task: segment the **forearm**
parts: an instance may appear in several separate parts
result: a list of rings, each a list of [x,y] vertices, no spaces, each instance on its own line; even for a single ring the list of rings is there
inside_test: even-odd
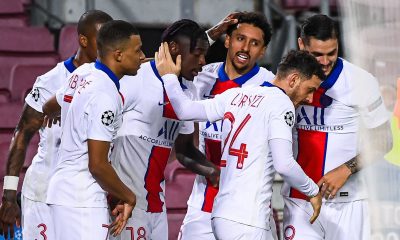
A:
[[[269,141],[270,150],[272,154],[273,161],[274,167],[287,183],[301,192],[308,196],[315,196],[319,191],[318,186],[306,175],[297,162],[293,159],[292,144],[290,141],[282,139],[273,139]]]
[[[205,108],[201,101],[193,101],[186,96],[182,89],[176,76],[172,74],[167,74],[162,77],[164,81],[164,86],[167,93],[169,99],[179,120],[186,121],[206,121],[208,120]]]
[[[114,197],[127,203],[133,205],[135,201],[135,195],[119,178],[115,171],[109,163],[108,163],[106,159],[104,163],[98,164],[94,167],[90,168],[91,173],[94,178],[103,189]]]
[[[194,148],[190,151],[193,152],[191,154],[185,153],[186,154],[181,153],[177,153],[176,156],[179,162],[188,169],[197,174],[207,177],[214,175],[218,171],[216,166],[205,158],[205,157],[198,149],[193,147]]]

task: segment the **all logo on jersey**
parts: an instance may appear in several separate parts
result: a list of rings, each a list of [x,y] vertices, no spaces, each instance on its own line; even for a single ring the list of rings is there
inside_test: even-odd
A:
[[[289,111],[285,113],[284,118],[284,119],[288,126],[293,127],[295,120],[294,113],[291,111]]]
[[[106,111],[102,114],[101,119],[102,123],[106,126],[108,126],[112,124],[114,119],[114,114],[111,110],[107,110],[109,111]]]
[[[39,90],[38,88],[33,88],[35,89],[32,89],[30,93],[33,99],[37,102],[39,99],[40,95]]]

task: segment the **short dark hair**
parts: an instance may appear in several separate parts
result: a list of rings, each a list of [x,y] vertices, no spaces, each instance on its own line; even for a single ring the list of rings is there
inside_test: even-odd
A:
[[[190,52],[194,49],[196,45],[198,40],[203,40],[207,42],[208,42],[208,39],[206,34],[203,28],[200,27],[196,22],[189,19],[182,19],[175,22],[166,29],[164,31],[162,34],[161,39],[162,42],[178,41],[179,36],[180,37],[186,37],[190,39]]]
[[[306,51],[302,50],[291,50],[281,61],[278,66],[277,72],[277,76],[279,79],[283,79],[287,77],[287,76],[295,71],[299,72],[299,74],[307,79],[311,79],[314,74],[316,76],[323,81],[325,79],[325,75],[322,67],[313,55]]]
[[[240,12],[237,16],[238,21],[237,24],[232,25],[228,27],[227,32],[227,33],[230,37],[232,33],[235,29],[237,29],[238,24],[243,23],[251,24],[252,25],[261,29],[263,33],[264,46],[268,45],[271,39],[272,34],[270,25],[264,14],[259,13],[255,12]]]
[[[131,35],[139,35],[138,31],[131,23],[121,20],[113,20],[106,23],[101,27],[99,31],[96,39],[97,43],[98,53],[99,57],[104,57],[107,51],[111,49],[115,49],[117,47],[122,43],[130,39]]]
[[[329,39],[339,39],[339,30],[338,23],[329,17],[325,15],[321,14],[316,14],[306,19],[304,23],[301,26],[301,32],[300,36],[304,43],[308,45],[311,37],[320,40],[325,41]]]
[[[90,10],[86,12],[85,12],[80,18],[78,22],[77,29],[78,35],[81,34],[87,36],[93,31],[95,24],[102,24],[110,21],[114,19],[111,16],[104,12],[99,10]]]

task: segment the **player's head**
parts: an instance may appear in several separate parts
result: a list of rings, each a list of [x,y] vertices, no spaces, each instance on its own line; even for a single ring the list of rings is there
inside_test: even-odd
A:
[[[251,70],[259,59],[262,58],[265,53],[268,44],[271,38],[271,28],[266,18],[263,14],[252,12],[244,12],[238,14],[237,18],[238,20],[237,24],[231,25],[227,30],[227,35],[225,39],[225,46],[228,50],[227,55],[227,65],[233,67],[237,73],[244,74]]]
[[[187,19],[181,19],[183,20],[176,21],[165,30],[162,35],[162,42],[168,42],[170,52],[173,59],[175,60],[178,55],[182,57],[181,74],[184,78],[188,80],[192,80],[198,73],[205,64],[205,55],[209,47],[209,42],[204,30],[195,22],[191,20]]]
[[[110,67],[109,65],[119,73],[117,74],[128,75],[136,75],[138,68],[139,70],[140,65],[145,58],[145,56],[141,49],[142,43],[139,33],[133,25],[123,20],[114,20],[104,24],[100,30],[97,36],[98,55],[100,60],[105,64]]]
[[[77,30],[80,49],[86,56],[88,60],[92,62],[96,60],[97,56],[97,50],[96,37],[99,30],[102,25],[107,22],[113,20],[111,16],[104,12],[99,10],[89,10],[83,14],[80,18],[78,22]]]
[[[309,18],[302,24],[300,37],[298,39],[299,48],[302,50],[306,50],[316,57],[318,61],[321,65],[326,75],[328,75],[332,70],[335,64],[338,57],[338,48],[339,30],[337,22],[325,15],[318,14]]]
[[[292,101],[295,106],[297,106],[301,103],[312,103],[313,94],[324,79],[325,75],[320,64],[318,62],[313,55],[305,51],[292,50],[281,61],[278,66],[275,84],[285,90],[286,93]]]

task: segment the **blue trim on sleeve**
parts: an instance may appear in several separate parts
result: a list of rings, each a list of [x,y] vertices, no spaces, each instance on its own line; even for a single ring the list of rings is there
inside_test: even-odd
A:
[[[242,85],[248,80],[252,78],[254,76],[259,72],[260,68],[258,64],[255,64],[255,65],[250,71],[243,75],[237,78],[233,79],[233,81],[237,84],[241,86]],[[218,71],[218,77],[221,82],[227,81],[230,80],[230,79],[226,73],[225,70],[225,63],[226,65],[225,61],[220,67]]]
[[[76,68],[74,64],[73,65],[73,61],[75,57],[75,55],[73,56],[68,59],[64,61],[64,65],[67,70],[71,73],[76,70]]]
[[[109,78],[113,81],[119,91],[120,87],[119,78],[105,65],[98,60],[96,60],[95,64],[95,68],[100,70],[107,74]]]

